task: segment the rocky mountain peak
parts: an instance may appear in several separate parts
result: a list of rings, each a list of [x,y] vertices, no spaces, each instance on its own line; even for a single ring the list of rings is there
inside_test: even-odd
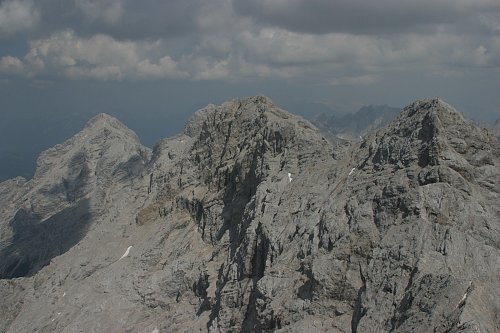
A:
[[[129,136],[133,139],[138,141],[137,135],[130,129],[120,121],[114,117],[109,115],[105,113],[100,113],[89,120],[86,124],[81,134],[90,134],[100,130],[105,130],[123,133],[125,136]]]
[[[34,178],[27,182],[16,181],[6,188],[0,185],[0,202],[16,195],[24,198],[22,204],[16,207],[6,207],[4,216],[11,216],[8,229],[3,233],[0,227],[0,242],[6,240],[14,243],[0,251],[0,257],[5,257],[6,252],[13,253],[0,264],[0,278],[28,276],[33,274],[49,263],[52,258],[63,253],[75,245],[84,234],[85,229],[91,221],[92,214],[98,215],[108,197],[115,187],[123,187],[125,182],[129,187],[133,179],[139,176],[150,158],[150,150],[140,144],[136,135],[118,120],[106,114],[100,114],[90,120],[82,130],[66,141],[42,152],[38,159]],[[45,249],[37,254],[38,247]]]
[[[63,143],[48,149],[41,153],[37,161],[37,166],[34,178],[42,178],[47,172],[56,173],[64,166],[80,165],[83,160],[89,165],[93,165],[93,168],[106,164],[110,167],[120,161],[125,162],[124,159],[130,158],[132,154],[147,155],[147,149],[141,145],[136,134],[117,119],[113,117],[103,113],[92,118],[81,131]],[[108,173],[106,172],[100,174],[103,175]]]
[[[409,165],[415,163],[421,167],[429,165],[448,165],[456,169],[465,169],[472,165],[477,166],[485,164],[493,164],[492,159],[498,153],[496,148],[498,144],[493,136],[487,130],[479,128],[470,121],[464,118],[462,114],[448,104],[439,99],[428,99],[415,102],[404,108],[403,112],[392,122],[366,140],[365,144],[370,142],[371,161],[377,164]]]
[[[272,126],[279,123],[283,125],[288,124],[288,126],[296,125],[306,128],[315,128],[310,123],[301,117],[292,114],[277,107],[270,98],[263,96],[256,96],[244,99],[235,99],[218,106],[214,105],[210,105],[196,112],[187,123],[185,129],[185,134],[193,137],[199,135],[203,127],[211,123],[215,125],[217,120],[226,117],[242,122],[254,123],[259,124],[260,121],[263,124]],[[220,128],[215,126],[213,130],[219,130]]]
[[[428,99],[417,100],[405,107],[404,110],[408,110],[410,116],[416,113],[426,113],[430,112],[439,114],[446,117],[451,117],[455,119],[460,118],[463,122],[465,118],[459,112],[446,102],[439,98],[434,98]]]
[[[46,154],[44,169],[32,181],[14,180],[0,185],[0,297],[8,301],[0,303],[0,332],[104,331],[174,332],[178,331],[253,332],[498,332],[500,231],[499,186],[500,149],[489,133],[476,127],[441,100],[425,100],[412,103],[390,124],[350,146],[342,155],[309,122],[280,109],[267,98],[259,96],[206,107],[190,118],[183,134],[159,142],[152,157],[111,116],[98,116],[79,134]]]
[[[258,96],[245,99],[236,99],[218,106],[211,105],[197,112],[188,122],[185,129],[184,133],[194,141],[188,155],[200,164],[202,174],[215,172],[215,168],[223,168],[234,165],[249,165],[267,156],[273,158],[279,155],[285,158],[302,152],[302,156],[317,155],[330,150],[330,146],[317,128],[301,117],[293,115],[279,108],[268,97]]]

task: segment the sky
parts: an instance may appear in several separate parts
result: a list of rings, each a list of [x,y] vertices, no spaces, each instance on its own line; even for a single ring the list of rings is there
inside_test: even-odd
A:
[[[363,105],[375,104],[402,107],[417,99],[439,97],[477,121],[492,122],[500,115],[500,0],[147,0],[0,0],[0,143],[0,165],[5,150],[30,146],[34,152],[54,143],[39,138],[51,137],[50,126],[68,130],[52,136],[54,141],[62,139],[96,113],[106,112],[116,116],[137,132],[146,144],[151,146],[157,139],[179,133],[190,114],[209,103],[220,103],[231,98],[265,94],[287,110],[305,115],[321,110],[331,110],[342,113],[357,111]]]

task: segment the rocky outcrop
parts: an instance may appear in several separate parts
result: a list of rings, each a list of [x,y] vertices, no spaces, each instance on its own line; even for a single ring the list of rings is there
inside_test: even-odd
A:
[[[103,115],[91,120],[85,129],[67,142],[41,155],[34,180],[16,179],[0,184],[1,267],[0,294],[9,301],[2,305],[0,330],[8,332],[138,331],[145,332],[198,331],[227,332],[497,332],[499,327],[500,217],[499,199],[500,147],[492,134],[473,125],[441,100],[423,100],[409,105],[390,125],[343,150],[330,144],[318,129],[305,120],[280,109],[267,98],[260,96],[201,109],[191,118],[182,134],[159,142],[151,152],[139,144],[135,135],[113,118]]]

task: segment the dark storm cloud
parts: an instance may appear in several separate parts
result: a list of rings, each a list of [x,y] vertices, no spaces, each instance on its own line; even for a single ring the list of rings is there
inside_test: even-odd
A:
[[[366,1],[362,0],[257,0],[253,1],[241,0],[233,0],[234,7],[240,15],[249,16],[259,23],[282,28],[293,31],[303,33],[322,34],[335,32],[364,34],[397,33],[414,31],[429,32],[437,26],[446,25],[455,25],[459,27],[469,20],[470,16],[491,15],[492,12],[500,13],[500,2],[492,0],[393,0]]]
[[[497,33],[500,10],[500,2],[495,0],[379,0],[375,1],[355,0],[215,0],[141,0],[1,0],[0,5],[0,38],[20,32],[25,32],[30,37],[47,35],[63,29],[70,29],[82,36],[86,36],[98,33],[106,34],[119,39],[165,38],[182,37],[195,32],[204,33],[203,21],[216,17],[230,30],[236,19],[251,18],[260,26],[277,27],[299,33],[323,34],[335,32],[355,34],[379,34],[413,32],[430,33],[437,27],[451,28],[466,32],[475,30],[479,33]],[[234,7],[235,14],[230,7]]]
[[[43,25],[40,30],[52,32],[65,28],[70,28],[80,35],[91,35],[97,33],[102,33],[121,39],[135,39],[182,36],[197,29],[197,18],[204,6],[202,0],[171,0],[167,1],[155,0],[143,0],[139,1],[129,0],[104,0],[100,1],[92,0],[39,0],[36,6],[43,16]]]

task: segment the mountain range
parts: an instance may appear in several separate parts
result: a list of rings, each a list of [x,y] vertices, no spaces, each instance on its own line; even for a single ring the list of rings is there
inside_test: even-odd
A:
[[[196,112],[179,135],[159,141],[151,150],[141,144],[135,134],[118,120],[103,113],[95,117],[74,137],[40,154],[33,179],[17,177],[0,184],[0,332],[405,332],[492,333],[500,331],[500,145],[492,133],[473,124],[451,106],[438,99],[419,100],[411,104],[380,129],[339,147],[310,122],[284,111],[263,95],[209,106]]]
[[[496,120],[492,127],[492,130],[495,135],[500,142],[500,118]]]
[[[334,142],[338,141],[353,140],[366,135],[373,131],[385,126],[400,114],[402,109],[384,106],[369,105],[361,108],[356,112],[342,115],[331,114],[333,115],[320,114],[312,118],[312,123],[316,126],[327,136]]]

